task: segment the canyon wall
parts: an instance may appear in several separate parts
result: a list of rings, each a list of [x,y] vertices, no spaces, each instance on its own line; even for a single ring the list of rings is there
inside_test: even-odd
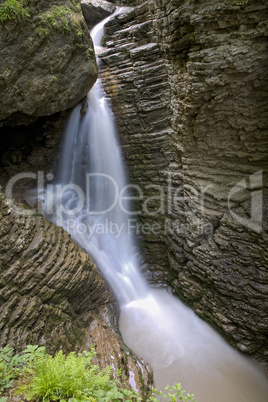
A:
[[[48,352],[53,353],[61,349],[66,353],[74,350],[78,351],[87,350],[93,345],[97,353],[94,361],[103,368],[111,364],[114,370],[121,369],[125,382],[136,386],[145,399],[152,381],[152,375],[151,370],[147,364],[132,353],[123,342],[118,330],[118,313],[112,296],[91,258],[86,254],[71,240],[70,235],[61,228],[56,226],[30,208],[22,204],[6,201],[2,193],[0,193],[0,217],[1,221],[0,236],[0,346],[8,345],[19,351],[25,348],[27,344],[34,344],[45,345]]]
[[[1,193],[1,293],[0,297],[1,305],[1,324],[0,345],[9,344],[19,349],[27,344],[36,344],[42,340],[54,350],[61,348],[68,349],[75,346],[75,334],[79,335],[79,331],[74,322],[76,317],[86,311],[93,310],[104,304],[110,299],[107,287],[97,271],[93,261],[72,242],[69,235],[61,228],[57,227],[32,210],[20,205],[11,204],[5,200]]]
[[[153,0],[142,2],[128,12],[113,19],[106,26],[106,50],[103,54],[101,74],[115,114],[130,181],[142,189],[132,188],[134,214],[130,217],[132,230],[138,234],[144,261],[143,269],[152,283],[166,283],[201,316],[210,321],[241,351],[253,353],[262,360],[268,360],[267,340],[268,248],[267,171],[268,129],[267,103],[268,73],[268,4],[263,0],[238,2],[231,0],[220,1]]]

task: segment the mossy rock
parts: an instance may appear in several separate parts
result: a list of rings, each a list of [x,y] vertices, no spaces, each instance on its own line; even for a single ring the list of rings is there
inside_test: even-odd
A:
[[[28,0],[5,0],[0,3],[0,36],[2,45],[0,49],[1,64],[0,71],[0,90],[3,95],[0,100],[0,116],[1,124],[24,124],[33,119],[67,109],[73,106],[83,98],[93,85],[97,77],[97,67],[93,45],[88,28],[82,14],[80,3],[75,0],[60,1]]]

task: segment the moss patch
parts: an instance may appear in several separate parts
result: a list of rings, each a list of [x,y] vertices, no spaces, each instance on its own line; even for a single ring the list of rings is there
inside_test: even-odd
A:
[[[27,6],[28,1],[20,0],[7,0],[2,4],[0,4],[0,23],[4,23],[8,21],[17,21],[22,20],[30,16],[29,8]]]

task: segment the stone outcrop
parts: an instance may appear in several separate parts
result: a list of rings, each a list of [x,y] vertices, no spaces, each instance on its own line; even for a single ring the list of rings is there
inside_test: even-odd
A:
[[[135,385],[142,395],[146,396],[152,382],[152,374],[149,366],[130,352],[119,335],[117,319],[117,310],[107,286],[97,270],[91,258],[86,254],[71,240],[70,235],[61,228],[56,226],[32,210],[20,204],[15,204],[5,200],[4,196],[0,193],[0,217],[1,221],[0,244],[0,346],[9,344],[18,351],[24,349],[27,344],[34,344],[45,345],[49,352],[53,353],[61,349],[65,352],[88,349],[93,345],[97,353],[95,361],[102,367],[112,365],[115,370],[121,369],[123,375],[130,386]]]
[[[0,73],[0,90],[1,94],[0,109],[0,124],[12,125],[27,124],[41,116],[49,115],[72,107],[84,97],[93,85],[97,77],[97,68],[93,46],[89,31],[81,11],[79,1],[73,0],[59,0],[55,1],[49,0],[32,0],[22,7],[22,0],[15,0],[9,8],[9,0],[5,0],[0,6],[0,36],[1,40],[0,53],[1,62]]]
[[[99,307],[109,300],[110,296],[105,283],[98,273],[92,259],[80,250],[70,239],[70,235],[61,228],[54,225],[41,216],[36,216],[35,211],[16,205],[10,205],[1,194],[1,236],[0,240],[1,256],[1,326],[0,345],[9,344],[19,349],[27,344],[35,344],[42,341],[50,345],[53,350],[58,350],[62,345],[65,349],[75,346],[75,333],[79,338],[79,329],[75,328],[73,321],[79,314]]]
[[[89,28],[90,29],[106,17],[113,13],[115,11],[116,7],[115,5],[107,1],[99,0],[82,0],[81,3],[82,11],[85,19]]]
[[[143,200],[136,198],[134,209],[139,212],[137,230],[148,276],[151,282],[165,282],[173,287],[174,292],[189,303],[198,314],[212,322],[239,350],[253,353],[263,360],[268,360],[267,339],[267,297],[268,291],[267,216],[267,154],[268,146],[267,129],[268,53],[267,48],[268,6],[265,0],[239,2],[231,1],[201,1],[155,0],[144,2],[130,11],[111,20],[106,27],[107,50],[102,56],[102,74],[106,91],[111,98],[131,182],[141,187]]]
[[[112,365],[114,371],[121,369],[122,375],[121,379],[124,384],[128,384],[130,388],[134,388],[142,396],[142,401],[146,401],[153,382],[153,374],[151,369],[145,361],[134,354],[124,343],[118,328],[118,314],[116,308],[111,303],[100,308],[96,311],[91,311],[83,316],[84,323],[87,327],[82,349],[88,349],[91,343],[97,352],[97,357],[96,361],[102,369],[108,365]]]

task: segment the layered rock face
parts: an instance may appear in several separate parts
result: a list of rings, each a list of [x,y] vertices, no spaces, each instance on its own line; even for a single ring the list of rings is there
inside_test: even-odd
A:
[[[1,220],[0,239],[0,346],[8,344],[18,350],[24,349],[27,344],[34,344],[45,345],[51,354],[61,349],[65,352],[88,349],[92,343],[97,353],[96,363],[104,367],[111,364],[114,369],[121,369],[129,384],[133,385],[133,381],[145,397],[152,382],[151,369],[144,362],[133,355],[124,344],[117,330],[117,312],[111,294],[90,257],[79,249],[72,241],[69,234],[37,214],[32,210],[17,204],[7,202],[2,194],[0,194],[0,216]]]
[[[0,111],[0,124],[12,125],[27,124],[41,116],[49,115],[72,107],[84,97],[93,85],[97,77],[97,67],[92,42],[88,28],[82,14],[79,1],[73,0],[64,1],[40,0],[16,0],[12,2],[8,0],[0,2],[0,40],[1,44],[0,51],[1,64],[0,71],[0,92],[6,96],[1,96]]]
[[[141,193],[133,188],[135,214],[130,219],[137,219],[136,231],[139,236],[151,282],[164,281],[171,285],[175,292],[192,306],[198,314],[209,320],[240,350],[253,353],[263,360],[268,360],[267,335],[268,256],[267,251],[267,154],[268,146],[267,125],[268,57],[267,46],[268,6],[266,1],[197,1],[155,0],[141,3],[128,13],[117,17],[108,23],[106,28],[107,50],[102,56],[103,63],[102,74],[107,92],[111,98],[131,182],[141,187]]]
[[[79,335],[79,330],[73,321],[79,314],[97,308],[109,300],[109,293],[104,282],[98,273],[90,257],[85,254],[71,241],[70,236],[61,228],[55,226],[41,216],[35,216],[34,212],[15,205],[9,205],[1,193],[1,297],[1,330],[0,341],[1,345],[8,343],[18,349],[29,343],[36,344],[42,340],[48,344],[55,350],[62,346],[67,349],[75,345],[75,334]]]

